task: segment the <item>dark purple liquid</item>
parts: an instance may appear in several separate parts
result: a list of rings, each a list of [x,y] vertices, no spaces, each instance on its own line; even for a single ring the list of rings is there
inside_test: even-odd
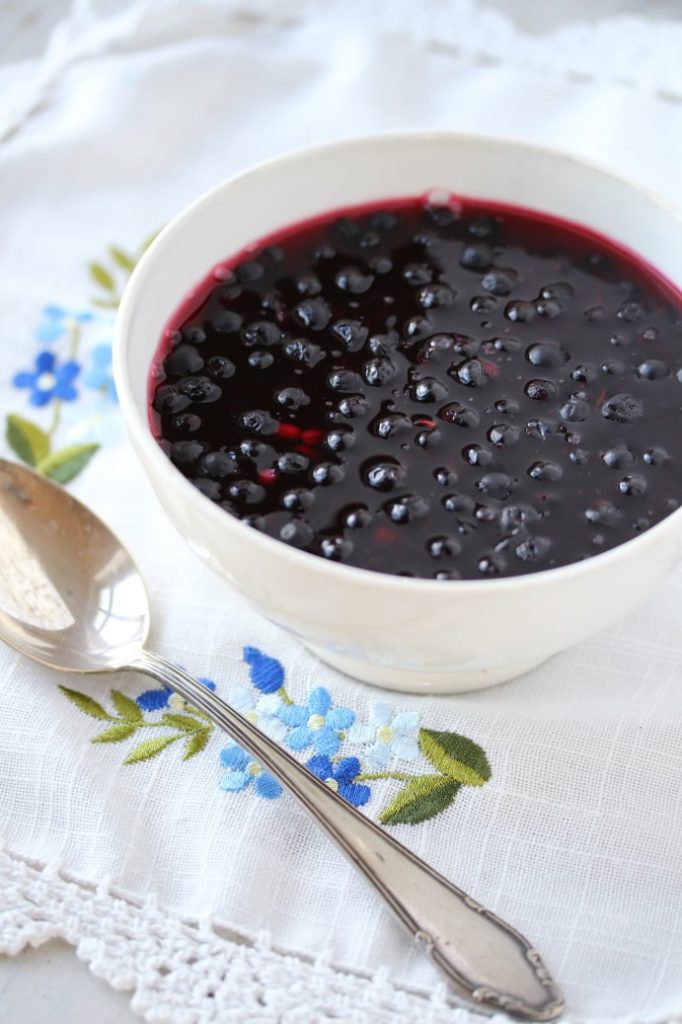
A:
[[[438,207],[418,197],[339,212],[288,229],[217,267],[172,319],[155,361],[151,386],[153,431],[172,461],[208,498],[265,533],[317,555],[380,572],[443,579],[517,575],[571,563],[618,545],[662,519],[682,502],[682,467],[678,440],[682,423],[682,297],[637,258],[590,232],[532,212],[467,200]]]

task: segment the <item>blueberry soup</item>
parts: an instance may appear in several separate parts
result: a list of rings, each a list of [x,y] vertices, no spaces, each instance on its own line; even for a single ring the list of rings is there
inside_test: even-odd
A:
[[[150,415],[153,432],[172,463],[209,499],[257,530],[314,555],[374,571],[441,580],[511,576],[566,565],[605,551],[638,535],[675,510],[682,500],[682,299],[673,287],[633,255],[583,228],[526,210],[451,197],[439,203],[420,196],[340,211],[288,228],[218,265],[184,302],[163,334],[150,377]]]

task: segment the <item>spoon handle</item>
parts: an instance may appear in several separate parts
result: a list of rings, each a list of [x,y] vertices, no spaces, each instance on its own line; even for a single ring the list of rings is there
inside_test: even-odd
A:
[[[344,853],[369,880],[428,955],[441,968],[456,991],[484,1009],[503,1010],[528,1021],[553,1021],[564,1009],[561,994],[538,955],[522,935],[460,890],[350,805],[278,745],[217,696],[184,671],[159,656],[143,651],[128,667],[160,680],[204,713],[250,753],[298,799]]]

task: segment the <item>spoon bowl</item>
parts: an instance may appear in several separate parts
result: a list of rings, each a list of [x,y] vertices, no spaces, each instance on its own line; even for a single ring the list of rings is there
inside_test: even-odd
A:
[[[287,787],[370,882],[459,993],[484,1010],[504,1010],[524,1020],[543,1021],[555,1019],[564,1007],[561,995],[537,953],[521,934],[476,902],[353,808],[283,749],[185,671],[143,648],[151,619],[144,583],[131,557],[111,531],[95,515],[64,490],[30,470],[0,459],[0,639],[26,656],[60,671],[97,673],[126,670],[148,674],[174,690],[223,729]]]

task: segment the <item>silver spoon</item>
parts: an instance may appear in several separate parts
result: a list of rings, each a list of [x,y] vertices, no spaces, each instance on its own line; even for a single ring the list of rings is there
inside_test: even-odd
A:
[[[521,934],[461,891],[347,803],[274,742],[186,672],[144,648],[151,618],[144,583],[128,552],[100,519],[63,489],[26,468],[0,459],[0,639],[33,660],[63,672],[98,673],[127,670],[145,673],[169,687],[207,715],[272,773],[300,802],[371,883],[459,993],[485,1011],[504,1010],[520,1018],[547,1022],[559,1016],[564,1006],[561,994],[536,952]]]

